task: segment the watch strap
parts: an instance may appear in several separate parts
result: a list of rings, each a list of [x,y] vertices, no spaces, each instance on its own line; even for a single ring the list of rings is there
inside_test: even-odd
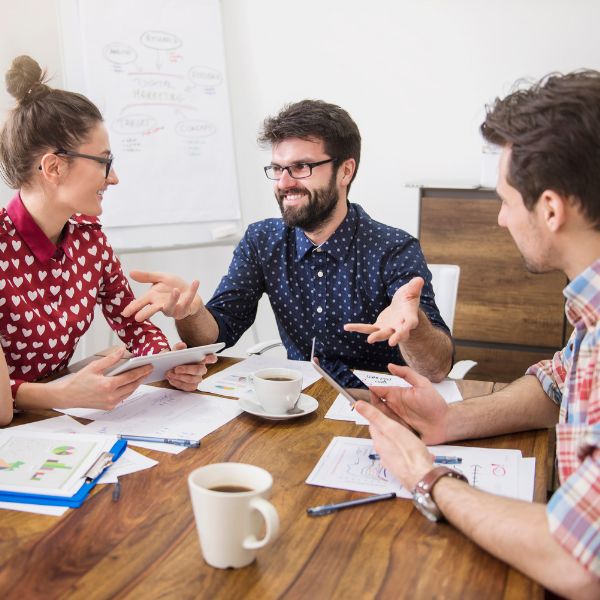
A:
[[[433,488],[440,479],[445,476],[451,477],[468,483],[466,476],[459,472],[446,466],[437,466],[432,469],[419,481],[415,487],[415,492],[431,495]]]

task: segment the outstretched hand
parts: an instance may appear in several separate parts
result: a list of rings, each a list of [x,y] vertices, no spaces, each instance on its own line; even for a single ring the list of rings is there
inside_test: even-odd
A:
[[[148,272],[135,270],[130,272],[131,279],[141,283],[150,283],[151,287],[146,293],[129,303],[122,312],[123,316],[128,317],[135,314],[135,321],[141,322],[148,319],[158,312],[162,312],[167,316],[177,319],[182,319],[198,312],[204,305],[202,300],[196,293],[199,286],[199,280],[194,280],[191,284],[187,284],[185,280],[175,275],[159,272]]]
[[[367,339],[368,343],[373,343],[387,340],[391,347],[407,341],[411,333],[419,324],[419,313],[420,297],[424,282],[423,278],[415,277],[396,291],[389,306],[380,313],[375,323],[369,324],[351,323],[344,325],[344,330],[358,333],[369,334]]]

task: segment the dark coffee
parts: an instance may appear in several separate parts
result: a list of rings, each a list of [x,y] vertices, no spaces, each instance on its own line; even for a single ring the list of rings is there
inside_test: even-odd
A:
[[[244,486],[234,485],[220,485],[222,486],[217,486],[209,488],[212,492],[213,491],[228,493],[240,493],[253,491],[252,489]]]
[[[263,379],[270,381],[287,382],[294,381],[294,379],[287,377],[263,377]]]

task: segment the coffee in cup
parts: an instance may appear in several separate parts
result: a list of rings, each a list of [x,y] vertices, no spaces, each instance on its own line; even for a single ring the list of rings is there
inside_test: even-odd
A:
[[[256,400],[268,414],[284,414],[293,407],[300,395],[302,390],[302,373],[296,370],[281,368],[265,368],[257,371],[251,374],[248,379],[255,393]]]
[[[270,495],[273,481],[271,475],[262,468],[252,465],[240,463],[217,463],[195,469],[188,477],[188,482],[201,548],[205,561],[210,565],[217,568],[242,567],[251,563],[255,558],[257,549],[264,547],[276,538],[279,528],[279,518],[276,510],[267,499]],[[262,540],[257,538],[265,530]]]

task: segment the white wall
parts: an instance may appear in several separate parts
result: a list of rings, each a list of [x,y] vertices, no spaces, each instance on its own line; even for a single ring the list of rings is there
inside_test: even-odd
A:
[[[481,143],[477,128],[483,116],[483,105],[508,91],[516,79],[585,67],[600,69],[600,47],[596,25],[600,22],[600,3],[583,0],[375,0],[305,0],[301,3],[278,0],[222,0],[223,24],[242,210],[245,224],[277,213],[276,205],[261,166],[268,163],[268,154],[257,149],[256,134],[262,118],[277,111],[284,103],[305,98],[319,98],[342,105],[357,121],[363,137],[363,158],[350,198],[362,204],[373,217],[417,234],[418,207],[404,186],[408,182],[457,181],[479,182]],[[54,10],[58,1],[0,0],[3,18],[0,27],[0,71],[4,72],[14,54],[30,53],[57,75],[55,85],[61,84],[58,32]],[[125,267],[174,269],[188,278],[200,277],[204,295],[208,297],[228,261],[230,249],[205,249],[191,252],[125,256]],[[257,328],[261,340],[273,334],[272,321],[261,318]],[[10,105],[6,94],[0,90],[0,111]],[[7,189],[0,187],[3,203],[10,197]]]

